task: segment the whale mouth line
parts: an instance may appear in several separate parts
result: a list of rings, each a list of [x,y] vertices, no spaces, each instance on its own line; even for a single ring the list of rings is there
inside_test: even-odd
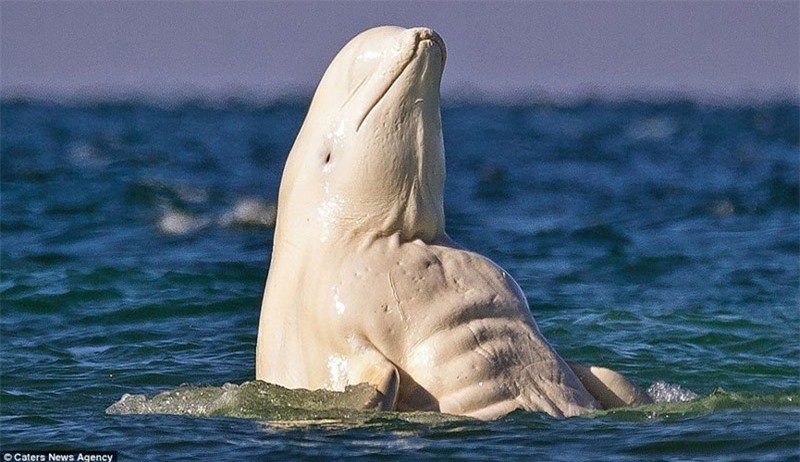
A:
[[[431,34],[420,40],[420,43],[426,40],[431,41],[439,47],[441,59],[441,65],[444,69],[447,54],[446,47],[444,43],[442,38],[435,32],[431,30]]]
[[[361,117],[356,128],[356,133],[358,133],[367,118],[373,110],[383,99],[387,95],[391,89],[404,73],[406,69],[414,60],[419,55],[420,44],[427,41],[435,44],[440,49],[441,63],[443,67],[445,60],[445,49],[441,39],[438,35],[434,35],[417,40],[414,52],[411,56],[400,68],[392,79],[388,81],[388,83],[370,105]]]

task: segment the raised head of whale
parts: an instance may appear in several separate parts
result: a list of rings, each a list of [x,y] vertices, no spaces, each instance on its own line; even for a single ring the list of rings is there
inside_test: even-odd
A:
[[[431,29],[390,27],[373,28],[355,37],[336,55],[320,82],[285,167],[280,188],[273,252],[262,306],[256,354],[256,378],[291,388],[343,390],[346,385],[367,382],[378,388],[380,409],[436,411],[492,419],[519,408],[563,417],[585,413],[601,406],[572,370],[545,340],[533,319],[522,291],[509,275],[488,259],[454,244],[446,234],[443,207],[445,170],[438,91],[446,54],[443,40]]]
[[[303,239],[323,240],[354,233],[391,235],[399,231],[405,239],[416,237],[430,240],[444,233],[442,198],[444,179],[444,158],[439,107],[439,84],[444,63],[444,44],[435,32],[424,28],[406,29],[387,26],[368,30],[350,41],[336,56],[319,83],[306,118],[286,163],[279,196],[281,208],[291,210],[283,213],[276,233],[281,239],[299,237],[297,227],[304,228]],[[293,228],[289,236],[283,232],[287,225]]]

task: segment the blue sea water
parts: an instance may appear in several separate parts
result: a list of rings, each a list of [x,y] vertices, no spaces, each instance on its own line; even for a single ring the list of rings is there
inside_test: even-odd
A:
[[[121,460],[383,459],[400,460],[799,460],[800,456],[800,109],[796,102],[708,104],[687,100],[508,104],[444,102],[443,119],[447,158],[446,211],[448,233],[458,242],[495,260],[518,281],[544,334],[566,359],[613,367],[643,387],[659,384],[696,393],[698,399],[561,420],[521,411],[489,423],[424,414],[314,413],[283,417],[240,418],[234,411],[201,418],[184,415],[109,415],[104,411],[126,394],[146,394],[207,385],[217,392],[253,379],[258,313],[271,250],[273,207],[285,157],[303,119],[307,101],[150,103],[139,101],[65,103],[5,99],[0,106],[0,449],[86,449],[119,451]]]

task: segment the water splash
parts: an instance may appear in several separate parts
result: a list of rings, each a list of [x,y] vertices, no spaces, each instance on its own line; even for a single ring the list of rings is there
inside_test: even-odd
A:
[[[197,218],[190,214],[179,210],[165,208],[157,224],[157,228],[161,233],[169,235],[185,235],[205,227],[211,222],[207,219],[201,218]]]
[[[170,205],[161,205],[162,212],[156,225],[157,229],[163,234],[172,235],[185,235],[215,225],[228,228],[233,227],[252,227],[271,228],[275,226],[276,212],[276,204],[256,199],[242,199],[216,218],[208,216],[198,217],[192,213]]]
[[[260,199],[254,198],[245,198],[239,200],[231,209],[222,214],[218,221],[220,225],[227,227],[237,226],[244,227],[252,226],[270,228],[274,227],[276,218],[277,208],[276,203],[270,203]]]
[[[127,394],[106,409],[106,414],[166,414],[196,417],[220,417],[253,418],[276,422],[289,422],[295,425],[331,421],[356,425],[376,420],[437,423],[472,419],[433,412],[380,412],[375,410],[381,397],[375,388],[367,384],[348,386],[342,391],[290,389],[261,381],[250,381],[239,385],[227,383],[220,387],[186,385],[151,396]],[[651,404],[594,412],[587,417],[609,416],[629,420],[670,419],[725,410],[751,410],[756,409],[798,407],[800,396],[797,392],[785,392],[769,395],[733,393],[718,389],[707,396],[701,396],[678,385],[657,381],[647,391],[655,402]],[[518,416],[521,411],[511,414]]]
[[[332,416],[339,417],[353,411],[367,411],[375,407],[380,397],[375,387],[365,384],[348,386],[341,392],[322,390],[311,391],[301,389],[293,390],[261,381],[250,381],[239,385],[227,383],[220,387],[199,387],[191,385],[183,385],[176,389],[163,392],[152,396],[126,394],[118,401],[106,409],[106,414],[170,414],[200,417],[215,417],[219,416],[286,420],[330,418]]]
[[[646,419],[665,419],[682,418],[686,416],[713,413],[724,410],[749,411],[759,409],[773,409],[796,408],[800,407],[800,394],[797,390],[785,391],[764,395],[730,392],[717,388],[707,396],[699,395],[678,385],[661,382],[656,382],[648,388],[647,392],[654,399],[654,403],[635,407],[619,408],[594,413],[593,416],[612,416],[619,418],[635,420]]]
[[[699,395],[691,390],[685,389],[680,385],[672,384],[662,381],[658,381],[649,386],[646,392],[655,403],[664,403],[685,402],[697,399]]]

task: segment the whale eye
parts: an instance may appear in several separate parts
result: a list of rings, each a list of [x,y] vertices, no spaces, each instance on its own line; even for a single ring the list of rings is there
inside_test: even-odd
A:
[[[330,162],[331,158],[331,154],[332,153],[328,152],[325,158],[325,164],[328,164]]]

